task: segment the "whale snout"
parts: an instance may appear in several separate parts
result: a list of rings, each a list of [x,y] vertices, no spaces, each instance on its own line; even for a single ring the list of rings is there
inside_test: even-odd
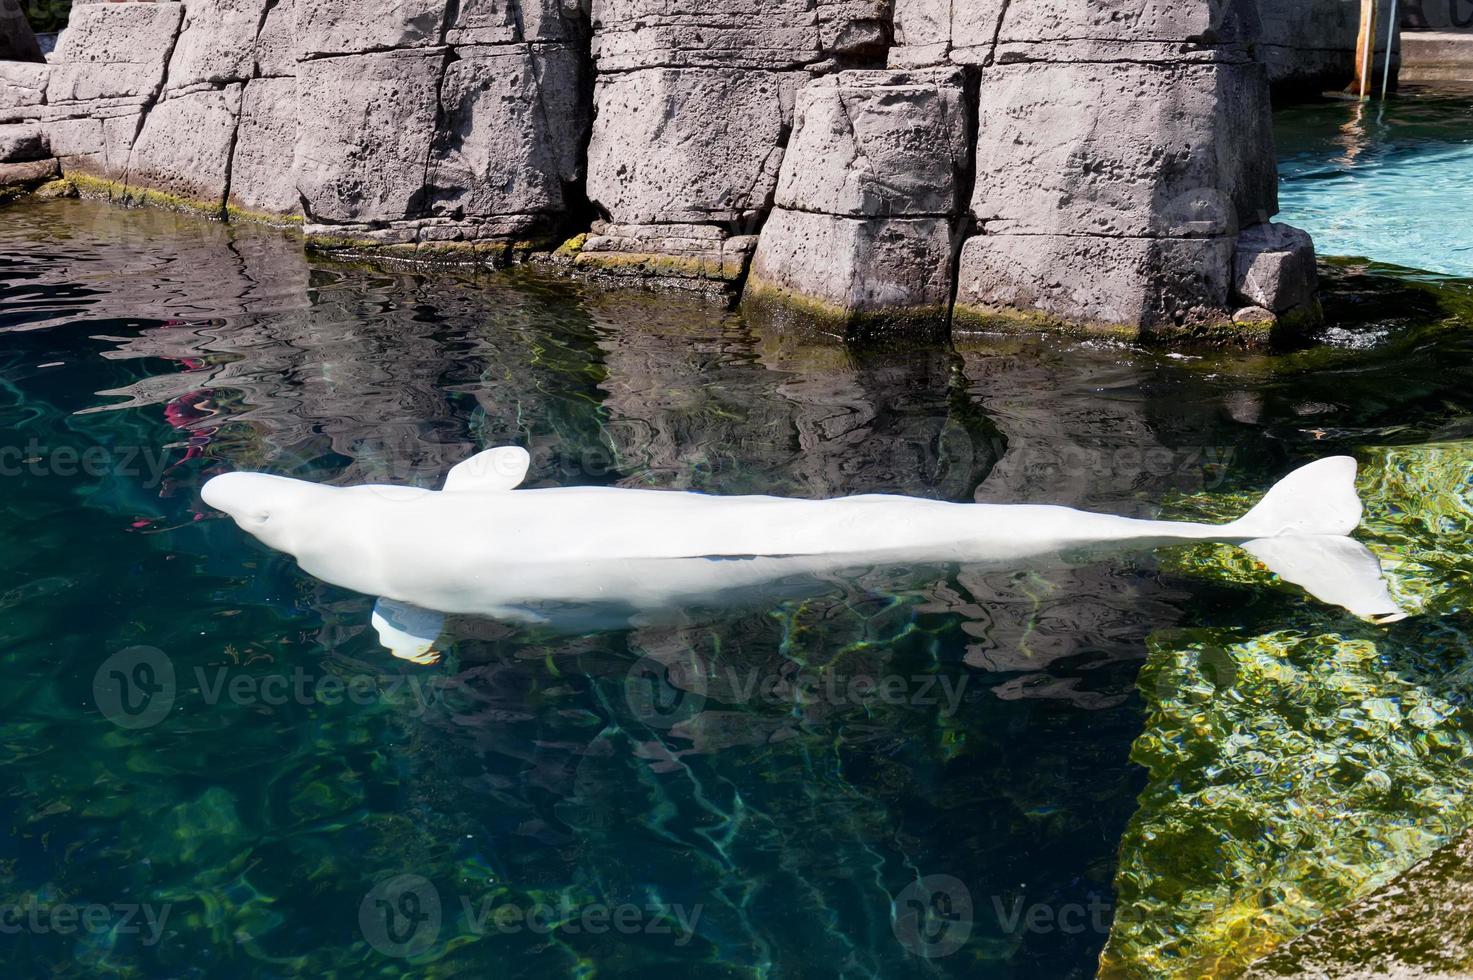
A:
[[[201,490],[201,497],[206,504],[213,509],[221,511],[238,521],[254,512],[269,516],[262,493],[260,484],[253,474],[233,473],[215,477],[205,483]]]
[[[201,488],[201,496],[206,505],[229,516],[243,529],[260,537],[269,526],[279,524],[312,496],[313,485],[278,476],[248,473],[229,473],[212,478]]]

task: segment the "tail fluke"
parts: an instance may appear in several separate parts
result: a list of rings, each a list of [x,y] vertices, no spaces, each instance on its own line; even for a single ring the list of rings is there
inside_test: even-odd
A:
[[[1364,508],[1355,487],[1357,464],[1352,457],[1330,457],[1307,465],[1290,474],[1271,489],[1259,504],[1240,520],[1228,527],[1248,539],[1294,536],[1348,536],[1359,526]]]
[[[1304,466],[1276,484],[1256,507],[1226,530],[1249,540],[1239,545],[1285,581],[1297,585],[1321,601],[1344,608],[1358,616],[1383,624],[1407,618],[1391,596],[1378,559],[1365,547],[1348,536],[1360,525],[1364,508],[1355,486],[1357,463],[1352,457],[1331,457]]]
[[[1380,624],[1387,624],[1407,618],[1406,613],[1397,606],[1384,579],[1379,561],[1365,546],[1347,536],[1329,535],[1267,537],[1245,543],[1241,547],[1260,561],[1283,580],[1300,587],[1320,601],[1345,608],[1353,614]]]

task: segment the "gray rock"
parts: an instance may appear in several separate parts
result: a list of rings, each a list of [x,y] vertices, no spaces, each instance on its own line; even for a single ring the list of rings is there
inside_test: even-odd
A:
[[[38,119],[45,101],[45,95],[51,69],[49,65],[23,62],[0,61],[0,124]]]
[[[121,181],[126,174],[133,143],[143,111],[143,103],[139,100],[101,100],[81,107],[70,106],[65,113],[49,114],[44,118],[46,131],[54,153],[60,161],[67,176],[83,175]]]
[[[457,7],[452,7],[452,18],[447,28],[446,42],[453,45],[543,41],[573,42],[585,37],[586,27],[581,15],[583,5],[581,0],[462,0]]]
[[[952,229],[948,217],[846,217],[776,208],[764,226],[750,271],[744,301],[774,300],[816,313],[819,318],[846,323],[869,319],[890,320],[927,318],[943,326],[951,296]]]
[[[266,11],[265,20],[260,25],[254,44],[255,77],[296,77],[296,0],[279,0]]]
[[[986,233],[969,239],[963,246],[960,263],[956,313],[960,322],[1033,313],[1044,319],[1129,335],[1171,334],[1177,330],[1209,326],[1227,321],[1231,287],[1233,240],[1225,237],[1191,239]]]
[[[677,224],[650,225],[597,225],[574,258],[574,267],[579,271],[690,291],[724,293],[745,274],[757,241],[755,236],[733,235],[724,229],[708,224]]]
[[[1468,963],[1473,961],[1473,843],[1473,835],[1465,833],[1437,853],[1365,897],[1322,918],[1301,935],[1251,965],[1241,980],[1288,978],[1295,980],[1459,980],[1468,976]]]
[[[426,199],[425,176],[439,109],[439,90],[446,64],[445,48],[370,53],[304,61],[299,66],[298,117],[311,123],[298,128],[295,164],[298,184],[309,220],[324,222],[388,221],[420,216]]]
[[[257,36],[268,7],[268,0],[189,0],[169,65],[166,85],[169,90],[185,89],[206,82],[220,84],[247,80],[255,74],[255,47]]]
[[[1299,0],[1293,4],[1279,0],[1259,0],[1260,42],[1255,48],[1256,56],[1267,68],[1271,82],[1279,91],[1316,95],[1325,90],[1346,88],[1353,80],[1359,31],[1359,3],[1348,3],[1343,0]],[[1389,22],[1393,0],[1377,0],[1379,29],[1376,41],[1376,68],[1373,73],[1379,87],[1386,50],[1385,25]],[[1400,34],[1398,29],[1392,40],[1393,58],[1398,57]]]
[[[300,58],[439,46],[443,41],[448,6],[445,0],[295,0],[297,52]]]
[[[957,216],[958,175],[970,168],[971,150],[967,108],[961,72],[951,69],[916,72],[870,71],[845,72],[817,80],[799,92],[792,138],[787,149],[776,195],[776,205],[789,209],[852,216]]]
[[[775,190],[795,92],[802,79],[798,74],[749,70],[651,69],[599,78],[595,97],[597,110],[588,157],[588,196],[617,223],[738,222],[769,206]]]
[[[220,87],[207,87],[163,98],[148,113],[132,149],[126,180],[130,192],[157,191],[176,199],[173,203],[186,204],[217,213],[223,208],[229,176],[231,152],[240,111],[243,84],[235,83]]]
[[[679,66],[742,69],[793,69],[821,59],[817,12],[811,0],[593,0],[591,11],[594,40],[593,49],[600,72]]]
[[[581,179],[581,149],[588,125],[587,111],[582,101],[583,81],[580,53],[566,44],[477,46],[459,49],[459,58],[449,64],[440,93],[441,123],[429,164],[428,187],[433,214],[526,215],[531,219],[563,212],[568,205],[564,187]]]
[[[0,0],[0,61],[43,62],[43,55],[31,27],[27,20],[18,0]]]
[[[58,163],[54,158],[35,161],[0,163],[0,191],[8,191],[13,188],[24,188],[57,177],[59,173]]]
[[[970,129],[962,76],[954,69],[913,71],[848,71],[816,80],[799,93],[793,137],[786,153],[773,212],[762,231],[746,291],[746,302],[785,303],[841,324],[870,320],[927,318],[944,325],[950,298],[954,232],[963,211],[958,178],[970,168]]]
[[[1318,287],[1315,250],[1310,234],[1285,224],[1267,223],[1244,229],[1237,239],[1234,288],[1235,295],[1243,301],[1281,314],[1314,303]]]
[[[0,163],[11,163],[28,162],[47,159],[52,156],[49,141],[43,131],[35,124],[0,125]]]
[[[1235,234],[1240,224],[1253,224],[1277,210],[1267,87],[1259,65],[1239,64],[1028,63],[996,65],[983,71],[974,213],[992,232],[1182,237]]]
[[[301,215],[295,168],[295,151],[297,136],[297,82],[295,78],[255,78],[245,85],[231,168],[228,205],[260,215]]]
[[[74,8],[62,42],[54,58],[47,90],[47,102],[53,104],[124,98],[148,99],[156,96],[163,82],[167,62],[183,17],[183,4],[175,2],[110,2],[79,5]]]

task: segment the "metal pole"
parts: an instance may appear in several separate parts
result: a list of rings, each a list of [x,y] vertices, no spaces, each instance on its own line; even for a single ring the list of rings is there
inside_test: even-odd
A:
[[[1389,94],[1389,82],[1391,71],[1393,47],[1398,26],[1398,10],[1399,0],[1392,0],[1388,28],[1382,96],[1383,101],[1387,99]]]

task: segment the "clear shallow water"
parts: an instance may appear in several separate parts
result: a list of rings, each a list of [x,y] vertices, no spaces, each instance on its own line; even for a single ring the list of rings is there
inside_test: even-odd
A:
[[[1335,274],[1332,345],[1281,358],[1177,357],[1107,345],[965,337],[950,351],[850,353],[776,336],[696,300],[606,291],[528,273],[464,280],[313,263],[276,233],[73,201],[12,206],[0,226],[0,487],[3,804],[10,830],[0,851],[0,902],[22,913],[0,954],[12,975],[180,977],[380,976],[1087,977],[1105,949],[1111,975],[1160,977],[1243,955],[1241,907],[1255,908],[1254,930],[1292,928],[1411,862],[1473,820],[1456,779],[1468,717],[1453,668],[1468,657],[1465,491],[1414,453],[1473,435],[1473,309],[1466,284],[1401,283],[1348,265]],[[964,500],[1056,502],[1139,516],[1235,506],[1302,460],[1347,450],[1367,461],[1387,554],[1411,556],[1400,587],[1429,613],[1389,639],[1225,561],[1189,555],[1002,574],[960,570],[921,585],[862,575],[829,596],[685,628],[553,637],[491,623],[465,624],[446,662],[427,670],[392,660],[367,628],[371,599],[320,585],[201,507],[197,488],[212,473],[247,467],[337,483],[389,480],[431,487],[476,448],[515,441],[534,452],[533,486],[588,483],[819,496],[879,490]],[[1432,729],[1325,728],[1337,751],[1405,752],[1389,778],[1450,791],[1368,798],[1348,823],[1313,794],[1337,786],[1311,766],[1269,783],[1213,762],[1232,731],[1192,743],[1202,725],[1194,643],[1254,651],[1289,630],[1417,664],[1396,677],[1438,698]],[[1269,703],[1245,671],[1216,674],[1215,726],[1248,729],[1306,712]],[[1263,740],[1281,774],[1304,758],[1302,742]],[[1382,690],[1316,700],[1330,717]],[[1425,731],[1448,744],[1435,761],[1417,761]],[[1323,865],[1296,860],[1306,839],[1324,839]],[[93,925],[64,931],[67,908],[92,908]],[[921,936],[907,917],[939,894]],[[1354,851],[1327,827],[1351,826]]]
[[[1280,219],[1310,231],[1321,255],[1370,257],[1382,262],[1457,276],[1473,277],[1473,91],[1410,88],[1386,103],[1325,102],[1296,107],[1277,114],[1276,125],[1280,163]]]

